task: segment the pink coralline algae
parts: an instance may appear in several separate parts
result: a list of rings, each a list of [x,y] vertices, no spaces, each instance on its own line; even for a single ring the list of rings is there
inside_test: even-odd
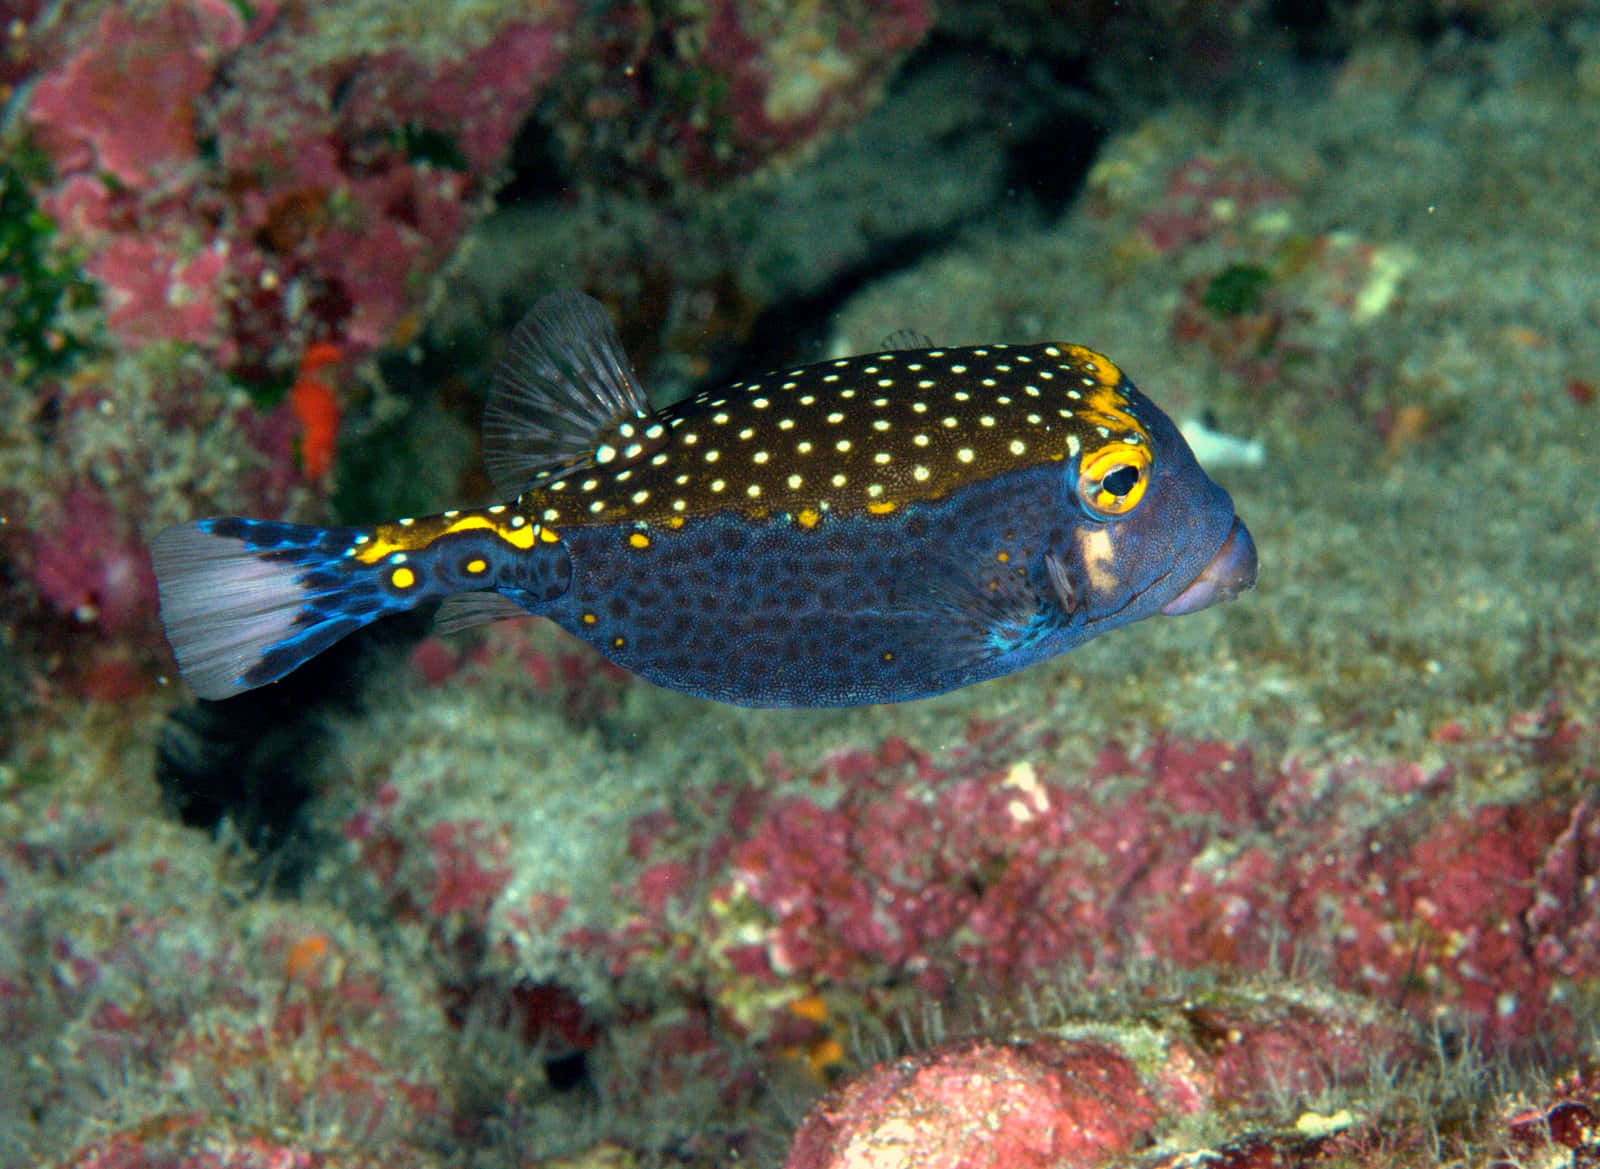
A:
[[[153,605],[156,585],[141,541],[125,520],[113,510],[101,492],[91,487],[78,485],[61,497],[57,521],[31,534],[29,553],[32,577],[45,600],[60,614],[114,635],[143,629]]]
[[[431,880],[427,883],[428,897],[427,913],[430,918],[439,920],[461,917],[481,927],[490,908],[511,877],[513,871],[505,862],[505,843],[502,835],[493,834],[481,821],[470,820],[462,822],[440,822],[427,832],[432,872]]]
[[[105,9],[80,50],[61,69],[40,78],[30,100],[30,117],[60,169],[75,172],[101,171],[126,188],[143,189],[179,180],[182,168],[193,164],[196,152],[196,102],[211,82],[218,63],[245,40],[245,26],[238,7],[221,0],[194,0],[160,7],[141,17],[115,6]]]
[[[722,80],[731,139],[722,148],[732,159],[757,160],[816,136],[820,127],[844,125],[862,109],[885,77],[885,66],[919,43],[932,24],[932,9],[913,0],[868,3],[846,17],[823,5],[805,9],[769,10],[731,0],[712,5],[702,64]]]
[[[315,1148],[287,1133],[271,1133],[206,1112],[174,1112],[146,1120],[139,1125],[105,1134],[59,1163],[60,1169],[290,1169],[430,1169],[445,1162],[417,1150],[339,1145],[325,1151]]]
[[[1187,247],[1220,233],[1237,231],[1246,216],[1288,201],[1293,193],[1286,184],[1239,160],[1196,156],[1172,168],[1159,201],[1145,211],[1139,222],[1139,230],[1152,248],[1163,254]]]
[[[1159,739],[1136,751],[1108,747],[1083,777],[1015,757],[1020,745],[976,728],[973,747],[938,759],[895,739],[875,751],[844,752],[812,779],[816,796],[797,786],[715,796],[720,833],[687,857],[688,833],[660,813],[639,821],[638,876],[616,905],[617,926],[565,934],[574,950],[603,954],[616,975],[688,945],[674,965],[707,981],[700,991],[759,1036],[781,1031],[780,1019],[751,1011],[750,1003],[798,1000],[826,988],[875,1011],[911,992],[942,998],[963,986],[1015,989],[1052,981],[1068,968],[1090,986],[1113,985],[1127,965],[1159,960],[1181,969],[1273,970],[1290,956],[1324,969],[1334,985],[1503,1046],[1539,1036],[1565,1050],[1573,991],[1594,988],[1600,930],[1600,833],[1592,803],[1559,783],[1544,795],[1460,811],[1467,776],[1526,748],[1517,738],[1499,734],[1461,746],[1457,762],[1435,766],[1343,759],[1265,765],[1241,745]],[[685,935],[680,923],[696,920],[705,928]]]
[[[488,627],[464,654],[449,639],[430,637],[417,644],[409,658],[413,669],[426,685],[439,685],[461,672],[474,682],[499,671],[516,677],[532,693],[559,695],[563,712],[576,725],[586,725],[616,710],[626,689],[636,682],[636,677],[582,647],[551,636],[549,629],[534,621],[501,623]]]
[[[216,303],[216,291],[227,274],[228,248],[221,242],[191,250],[180,242],[153,237],[123,237],[109,240],[105,249],[85,262],[85,270],[99,281],[108,294],[107,326],[126,341],[138,343],[170,339],[197,345],[220,344],[223,321]]]
[[[574,168],[614,184],[620,171],[650,188],[714,187],[733,177],[747,175],[849,126],[868,110],[897,67],[934,27],[934,6],[922,0],[867,0],[849,7],[815,4],[775,6],[754,0],[716,0],[712,3],[658,8],[624,3],[609,9],[595,36],[607,66],[573,98],[563,131]]]
[[[479,30],[447,54],[426,55],[413,45],[363,44],[359,52],[329,56],[313,20],[270,3],[244,10],[220,0],[171,0],[139,14],[111,7],[34,87],[26,116],[61,177],[40,203],[90,256],[85,267],[103,286],[113,336],[132,344],[167,338],[199,345],[221,365],[250,377],[287,373],[297,353],[312,340],[332,340],[358,356],[390,341],[422,301],[425,282],[455,245],[468,223],[467,201],[486,186],[536,96],[566,62],[562,46],[575,14],[559,4]]]
[[[1246,1130],[1199,1153],[1186,1151],[1145,1162],[1149,1169],[1189,1169],[1199,1163],[1210,1169],[1313,1169],[1320,1166],[1358,1165],[1386,1169],[1433,1169],[1441,1165],[1481,1165],[1491,1169],[1514,1169],[1535,1164],[1587,1169],[1600,1163],[1600,1103],[1591,1074],[1570,1074],[1538,1091],[1534,1100],[1520,1093],[1505,1097],[1473,1124],[1443,1137],[1440,1113],[1456,1110],[1483,1090],[1483,1084],[1457,1083],[1465,1098],[1448,1103],[1444,1098],[1374,1098],[1383,1107],[1379,1115],[1356,1115],[1344,1110],[1332,1116],[1310,1116],[1311,1123],[1280,1131]]]
[[[821,1099],[800,1126],[786,1169],[1055,1166],[1072,1167],[1137,1163],[1162,1169],[1294,1169],[1346,1165],[1412,1169],[1467,1163],[1505,1169],[1531,1161],[1589,1166],[1600,1149],[1593,1073],[1579,1071],[1524,1093],[1507,1093],[1465,1065],[1451,1068],[1418,1027],[1393,1010],[1297,984],[1253,980],[1233,987],[1194,991],[1182,999],[1125,1001],[1080,1017],[985,1037],[943,1041],[912,1055],[867,1068]],[[1479,1115],[1466,1125],[1458,1118],[1471,1109]]]
[[[346,838],[358,854],[360,865],[389,900],[389,912],[403,919],[424,921],[443,940],[449,943],[464,936],[477,942],[482,940],[489,912],[514,873],[507,861],[507,833],[504,826],[493,826],[477,818],[436,820],[422,827],[407,822],[414,813],[401,806],[399,793],[386,783],[367,807],[347,818],[342,826]]]
[[[813,1110],[799,1131],[785,1169],[831,1169],[848,1165],[887,1169],[1076,1169],[1103,1164],[1140,1146],[1160,1112],[1131,1060],[1104,1044],[1037,1038],[1016,1042],[967,1041],[933,1049],[879,1068],[849,1084]]]
[[[346,98],[350,106],[346,116],[355,123],[415,125],[448,132],[473,173],[486,174],[502,163],[505,151],[544,80],[552,78],[564,62],[566,25],[560,20],[544,22],[514,20],[501,28],[489,42],[424,73],[406,50],[396,49],[361,62],[356,84]]]
[[[1567,1076],[1553,1085],[1545,1100],[1532,1103],[1524,1101],[1499,1118],[1514,1149],[1521,1154],[1558,1148],[1572,1153],[1570,1164],[1576,1167],[1600,1166],[1600,1073],[1592,1070]]]

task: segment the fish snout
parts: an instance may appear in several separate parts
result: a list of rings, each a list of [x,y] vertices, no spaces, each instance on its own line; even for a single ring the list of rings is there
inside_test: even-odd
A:
[[[1163,614],[1176,616],[1196,611],[1233,598],[1255,585],[1257,572],[1257,553],[1252,537],[1240,520],[1235,516],[1229,532],[1220,548],[1199,575],[1175,598],[1160,610]]]

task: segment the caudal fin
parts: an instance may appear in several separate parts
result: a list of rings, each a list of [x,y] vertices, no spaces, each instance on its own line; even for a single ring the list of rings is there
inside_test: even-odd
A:
[[[399,596],[384,588],[382,572],[351,554],[363,532],[352,528],[334,529],[225,517],[198,521],[163,530],[151,543],[163,624],[183,676],[200,698],[222,699],[279,679],[343,637],[383,615],[412,607],[421,596]]]

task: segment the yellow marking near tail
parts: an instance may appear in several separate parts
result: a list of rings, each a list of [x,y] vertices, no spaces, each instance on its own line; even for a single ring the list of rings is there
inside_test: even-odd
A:
[[[536,537],[551,541],[560,539],[551,530],[532,523],[518,513],[508,512],[503,516],[480,512],[468,512],[426,517],[402,523],[386,523],[375,526],[367,543],[355,545],[353,556],[362,563],[377,564],[397,552],[413,553],[422,551],[442,537],[462,532],[487,530],[514,548],[525,551],[533,547]]]

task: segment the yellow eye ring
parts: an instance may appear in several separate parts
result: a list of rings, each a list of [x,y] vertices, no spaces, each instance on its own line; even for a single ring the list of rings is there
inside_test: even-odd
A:
[[[1148,449],[1142,446],[1115,443],[1086,454],[1080,460],[1078,476],[1078,496],[1092,516],[1103,519],[1113,519],[1127,514],[1140,504],[1148,485],[1151,461]]]

